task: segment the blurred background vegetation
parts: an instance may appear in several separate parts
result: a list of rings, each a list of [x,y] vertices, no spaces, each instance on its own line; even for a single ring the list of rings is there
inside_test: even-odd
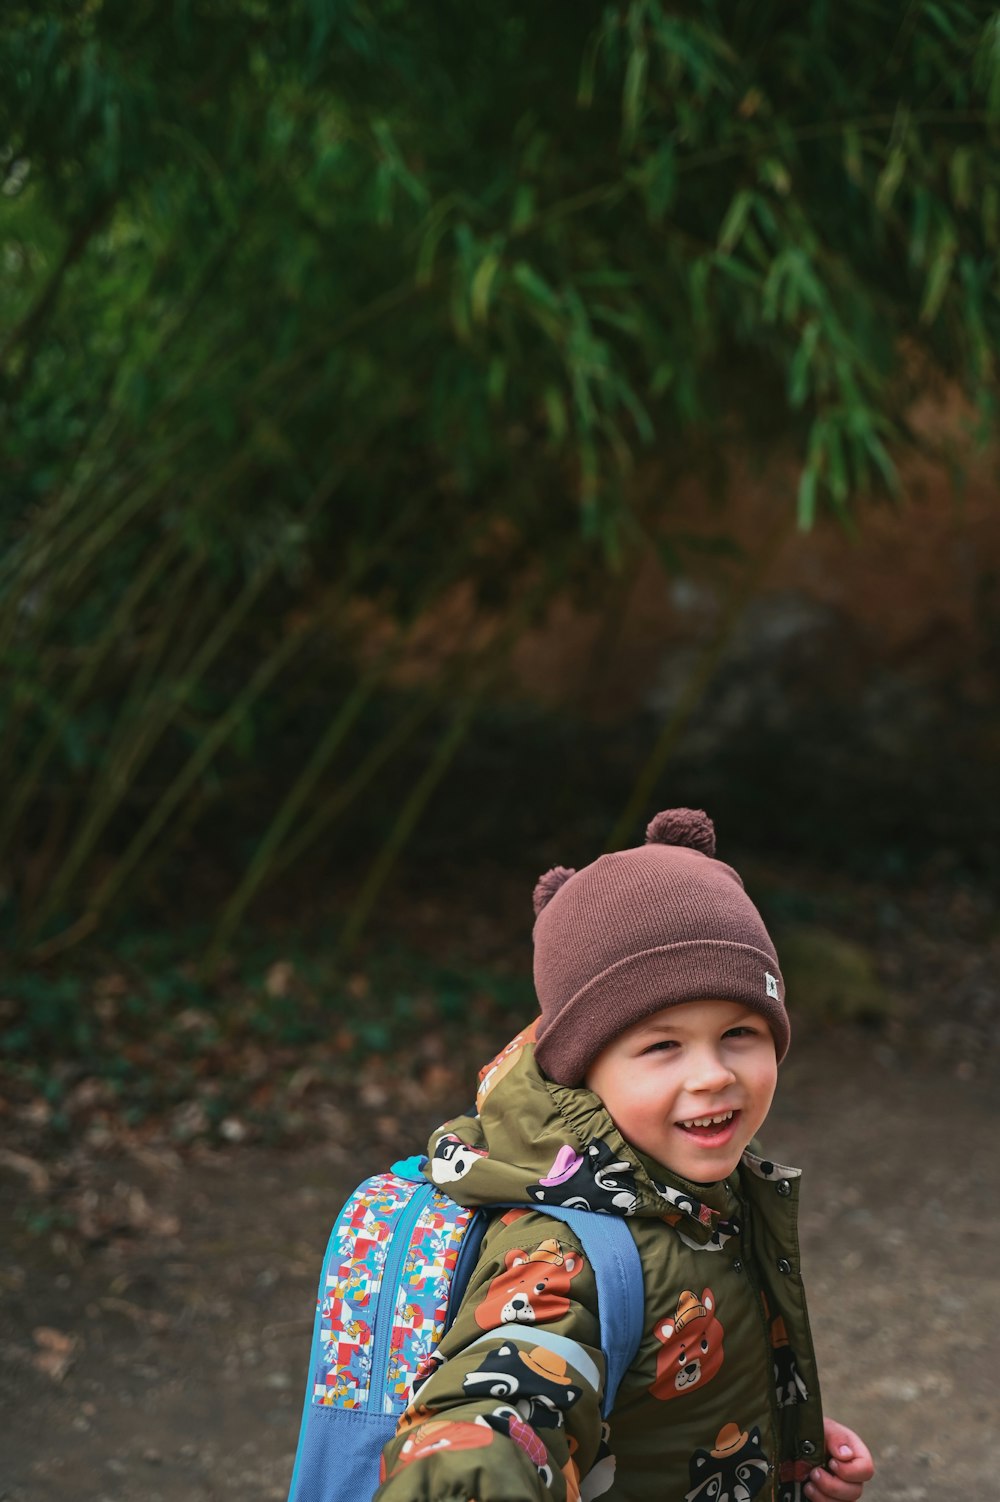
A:
[[[270,1038],[323,1034],[336,997],[350,1010],[372,991],[351,956],[375,939],[387,973],[411,973],[414,926],[443,962],[459,940],[492,964],[516,940],[516,1006],[525,1006],[529,892],[538,868],[634,841],[657,806],[705,801],[730,841],[780,859],[900,879],[944,847],[962,870],[995,872],[998,597],[993,498],[1000,227],[1000,12],[978,0],[776,0],[412,6],[397,0],[7,0],[0,18],[0,767],[0,933],[17,975],[3,1021],[11,1054],[46,1046],[106,1053],[101,1019],[149,1038],[160,1009],[204,1002],[252,955],[262,984],[255,1004],[230,996]],[[946,575],[941,526],[965,561],[944,583],[969,617],[947,652],[912,630],[906,648],[934,682],[886,668],[878,609],[860,621],[849,600],[865,556],[882,572],[868,593],[887,604],[912,542]],[[425,989],[459,1011],[479,985],[474,969],[442,979],[434,960]],[[789,549],[815,587],[764,588]],[[787,876],[774,908],[813,921],[802,883]],[[394,980],[371,1027],[421,1006]],[[163,1054],[208,1047],[200,1011]],[[917,573],[906,606],[932,630],[934,616]],[[477,947],[477,917],[485,908],[507,938]]]

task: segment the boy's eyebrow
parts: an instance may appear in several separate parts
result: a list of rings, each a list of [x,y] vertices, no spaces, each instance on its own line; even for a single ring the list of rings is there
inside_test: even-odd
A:
[[[646,1020],[642,1023],[640,1031],[644,1033],[653,1032],[675,1032],[683,1029],[672,1019],[664,1018],[658,1019],[654,1017]]]

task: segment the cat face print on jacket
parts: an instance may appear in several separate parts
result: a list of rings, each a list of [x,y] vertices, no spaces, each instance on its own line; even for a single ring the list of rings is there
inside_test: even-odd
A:
[[[638,1198],[634,1175],[628,1163],[618,1159],[603,1139],[593,1138],[581,1153],[568,1144],[560,1148],[549,1171],[537,1183],[528,1185],[528,1193],[535,1201],[604,1213],[633,1214],[637,1208]]]
[[[488,1156],[485,1150],[471,1148],[456,1135],[451,1133],[445,1133],[438,1139],[430,1165],[430,1175],[435,1184],[445,1184],[456,1181],[464,1177],[474,1165],[477,1160]]]
[[[558,1319],[570,1309],[570,1284],[586,1264],[582,1254],[571,1248],[565,1250],[554,1238],[547,1238],[531,1251],[515,1249],[508,1252],[505,1259],[505,1271],[493,1279],[485,1296],[475,1310],[476,1323],[484,1330],[491,1330],[504,1323],[535,1323]]]
[[[689,1460],[689,1477],[692,1487],[685,1495],[684,1502],[748,1502],[761,1491],[767,1481],[768,1463],[760,1443],[760,1430],[754,1426],[748,1433],[731,1422],[720,1431],[711,1450],[697,1449]]]
[[[710,1288],[705,1288],[700,1299],[690,1290],[683,1291],[671,1316],[655,1322],[654,1333],[663,1346],[657,1357],[657,1374],[649,1390],[656,1399],[669,1400],[702,1386],[713,1378],[722,1367],[724,1330],[716,1314],[716,1301]]]
[[[473,1399],[481,1397],[502,1399],[516,1410],[522,1419],[536,1429],[562,1427],[563,1413],[580,1399],[583,1390],[569,1376],[567,1363],[561,1356],[545,1347],[522,1347],[510,1341],[489,1349],[479,1367],[463,1378],[463,1391]]]

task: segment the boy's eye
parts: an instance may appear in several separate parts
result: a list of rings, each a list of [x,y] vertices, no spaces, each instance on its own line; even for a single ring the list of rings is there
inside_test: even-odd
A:
[[[749,1025],[741,1025],[730,1029],[723,1035],[729,1037],[752,1036],[756,1036],[758,1029]]]
[[[643,1051],[645,1053],[650,1053],[674,1049],[680,1046],[676,1040],[666,1039],[661,1039],[647,1046]]]

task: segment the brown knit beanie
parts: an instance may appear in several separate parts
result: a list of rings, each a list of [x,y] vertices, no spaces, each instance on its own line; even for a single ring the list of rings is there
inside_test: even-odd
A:
[[[549,1077],[562,1085],[578,1085],[605,1044],[636,1022],[666,1006],[701,999],[736,1000],[761,1013],[772,1029],[779,1063],[787,1051],[790,1031],[784,1004],[784,987],[774,946],[736,871],[716,858],[714,824],[701,810],[673,809],[658,813],[648,826],[645,846],[605,855],[580,871],[558,866],[541,877],[535,889],[534,978],[541,1011],[535,1050],[538,1063]]]

